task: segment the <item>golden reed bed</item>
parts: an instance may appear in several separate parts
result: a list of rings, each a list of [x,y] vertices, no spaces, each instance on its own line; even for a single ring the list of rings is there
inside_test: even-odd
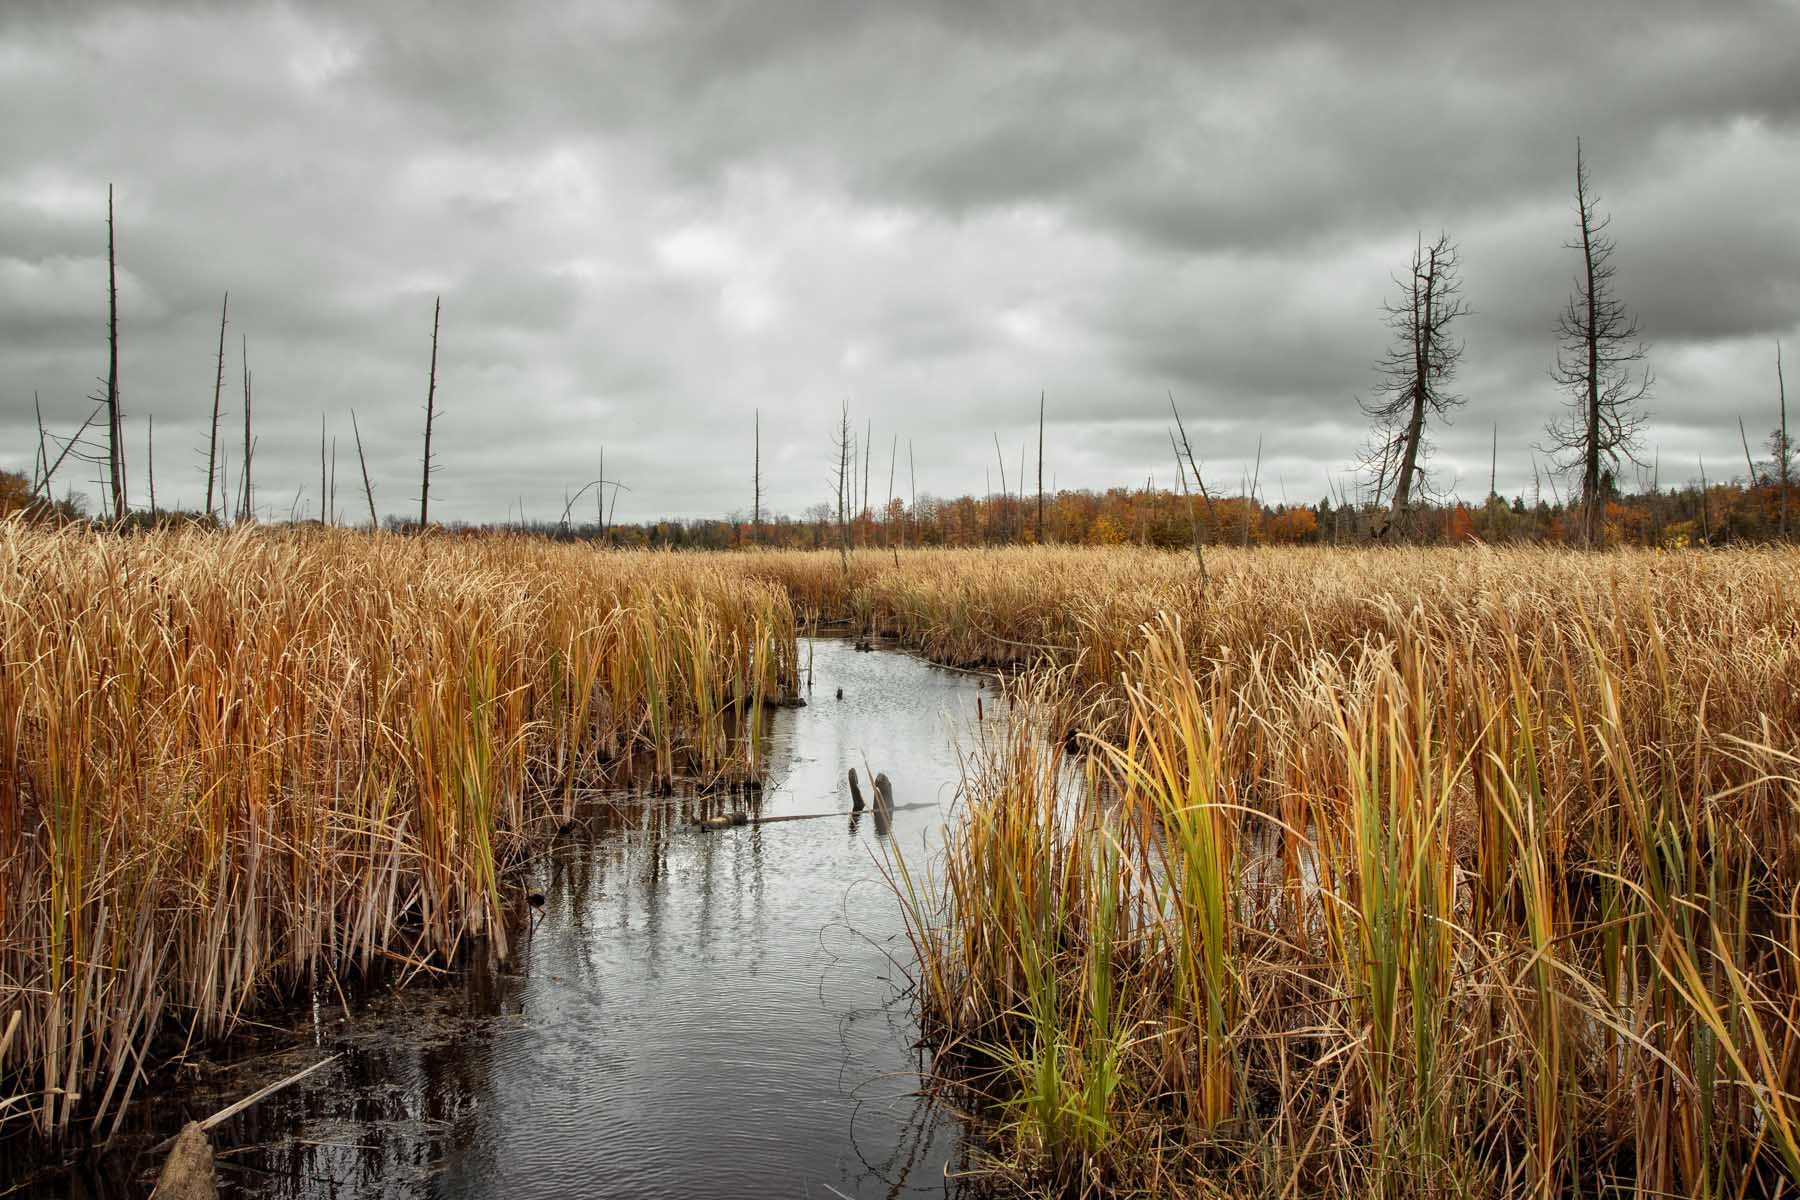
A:
[[[920,960],[920,1006],[941,1070],[998,1121],[995,1170],[1055,1191],[1194,1195],[1766,1195],[1800,1183],[1800,553],[1676,555],[1473,549],[1214,553],[1204,587],[1191,559],[1133,553],[1003,552],[866,564],[854,604],[934,654],[973,661],[1043,656],[1013,687],[1028,718],[975,770],[944,861],[897,871]]]
[[[42,532],[0,523],[0,1031],[19,1023],[0,1056],[0,1117],[27,1118],[53,1137],[78,1116],[100,1124],[119,1115],[140,1083],[150,1036],[171,1028],[187,1039],[221,1035],[248,1005],[305,984],[325,988],[382,960],[449,959],[469,937],[485,936],[505,954],[499,875],[534,827],[565,817],[576,789],[641,777],[737,778],[760,771],[756,738],[732,739],[731,708],[775,698],[795,685],[794,621],[785,595],[716,559],[595,552],[521,540],[408,539],[340,533],[167,534],[124,538],[76,531]]]
[[[1204,583],[1190,556],[1131,550],[1036,549],[670,556],[527,543],[262,532],[121,539],[0,527],[0,660],[1,1017],[24,1014],[0,1067],[22,1112],[48,1132],[120,1112],[154,1028],[211,1036],[259,997],[353,973],[386,956],[450,955],[471,935],[501,936],[499,874],[535,822],[559,820],[574,789],[625,770],[728,778],[759,769],[729,712],[793,687],[795,622],[848,619],[946,662],[1032,666],[1011,684],[1029,715],[974,773],[944,861],[896,875],[918,945],[921,1013],[945,1074],[973,1088],[998,1124],[996,1169],[1046,1187],[1181,1194],[1473,1194],[1770,1192],[1800,1180],[1800,689],[1800,553],[1588,554],[1538,549],[1212,551]]]

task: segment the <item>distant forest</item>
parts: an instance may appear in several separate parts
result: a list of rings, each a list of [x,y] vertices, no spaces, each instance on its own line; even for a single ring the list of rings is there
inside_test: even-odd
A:
[[[802,517],[699,519],[610,524],[551,521],[443,525],[446,535],[510,532],[556,540],[622,546],[723,550],[753,546],[836,549],[845,541],[857,548],[959,547],[1040,543],[1191,548],[1196,529],[1206,545],[1364,545],[1377,540],[1398,540],[1385,505],[1323,499],[1311,504],[1269,504],[1239,496],[1204,499],[1157,487],[1098,492],[1065,490],[1043,497],[1041,512],[1035,494],[941,499],[922,495],[912,507],[895,498],[886,509],[865,510],[841,525],[829,505],[819,505]],[[1758,463],[1753,486],[1743,478],[1638,493],[1609,495],[1603,505],[1599,543],[1609,546],[1701,547],[1800,540],[1800,486],[1781,487],[1771,463]],[[1481,505],[1451,502],[1417,507],[1403,540],[1413,543],[1582,543],[1575,504],[1546,490],[1538,496],[1490,497]],[[52,504],[32,498],[29,480],[17,473],[0,472],[0,517],[22,512],[28,520],[85,521],[80,506],[66,500]],[[127,522],[134,527],[211,525],[202,513],[139,510]],[[417,529],[416,523],[389,516],[383,524],[395,530]]]

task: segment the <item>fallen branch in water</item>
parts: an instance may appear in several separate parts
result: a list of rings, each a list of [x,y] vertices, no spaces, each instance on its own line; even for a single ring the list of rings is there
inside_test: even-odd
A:
[[[336,1061],[342,1054],[333,1054],[263,1088],[196,1123],[202,1132],[209,1131],[225,1121],[261,1101]],[[177,1138],[171,1137],[154,1148],[152,1152],[157,1152],[172,1146]]]

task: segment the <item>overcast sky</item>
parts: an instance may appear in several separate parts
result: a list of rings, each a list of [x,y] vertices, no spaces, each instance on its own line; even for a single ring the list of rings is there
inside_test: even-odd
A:
[[[796,514],[828,492],[828,428],[846,399],[858,426],[872,420],[877,498],[897,434],[901,492],[912,445],[920,493],[981,491],[998,433],[1011,483],[1047,393],[1046,483],[1086,487],[1171,480],[1165,396],[1173,390],[1214,483],[1233,490],[1261,442],[1265,495],[1313,502],[1353,461],[1364,432],[1356,405],[1389,338],[1379,310],[1420,231],[1460,242],[1469,315],[1458,390],[1469,399],[1434,459],[1438,486],[1481,497],[1497,422],[1502,490],[1531,486],[1530,447],[1555,409],[1553,324],[1573,277],[1571,183],[1578,134],[1618,242],[1618,291],[1640,316],[1657,378],[1646,439],[1666,482],[1743,470],[1736,418],[1760,440],[1774,423],[1774,341],[1786,340],[1800,380],[1800,2],[1602,2],[1017,4],[712,3],[127,5],[2,0],[0,36],[0,466],[30,469],[34,391],[53,430],[78,425],[105,366],[105,187],[116,187],[124,396],[134,504],[145,501],[144,439],[154,415],[158,501],[200,505],[221,293],[231,290],[224,420],[236,474],[242,336],[254,371],[259,501],[317,515],[319,419],[338,440],[339,509],[361,514],[349,417],[358,414],[382,512],[415,511],[433,297],[443,295],[434,517],[551,519],[600,463],[628,484],[619,519],[749,510],[752,411],[760,408],[769,507]]]

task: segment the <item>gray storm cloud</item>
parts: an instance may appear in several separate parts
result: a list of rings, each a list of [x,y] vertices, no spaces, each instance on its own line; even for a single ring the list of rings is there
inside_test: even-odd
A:
[[[1549,379],[1555,314],[1571,286],[1572,152],[1580,135],[1619,239],[1619,292],[1640,313],[1659,379],[1648,436],[1668,480],[1738,459],[1736,418],[1761,431],[1773,421],[1773,341],[1800,333],[1800,7],[1793,3],[1402,4],[860,5],[818,3],[533,5],[528,19],[487,5],[7,4],[0,12],[0,411],[0,466],[27,470],[35,447],[34,392],[55,429],[79,424],[104,363],[104,189],[117,188],[124,399],[137,500],[148,418],[155,417],[159,501],[198,505],[221,293],[232,292],[226,378],[237,379],[243,337],[256,378],[259,494],[271,510],[315,513],[321,414],[345,468],[355,410],[384,513],[414,509],[433,297],[445,300],[434,514],[453,519],[550,518],[599,465],[630,483],[620,518],[719,515],[748,507],[751,411],[760,409],[771,505],[795,514],[825,495],[828,425],[842,402],[874,427],[878,481],[894,438],[913,444],[922,492],[979,490],[998,436],[1010,459],[1049,394],[1048,471],[1061,486],[1105,487],[1167,476],[1166,394],[1175,393],[1226,487],[1262,445],[1266,479],[1309,501],[1352,466],[1363,393],[1386,341],[1379,308],[1419,231],[1446,230],[1463,245],[1468,317],[1459,424],[1439,436],[1438,483],[1480,495],[1496,427],[1503,489],[1530,485],[1532,443],[1559,400]]]

